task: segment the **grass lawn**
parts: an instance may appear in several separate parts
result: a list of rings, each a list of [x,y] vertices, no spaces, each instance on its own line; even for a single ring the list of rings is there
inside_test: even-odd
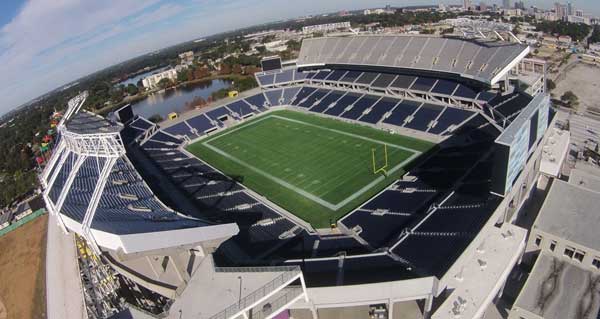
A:
[[[278,111],[263,115],[188,146],[188,151],[230,176],[238,176],[243,184],[318,228],[325,227],[362,203],[403,174],[405,166],[434,144],[427,142],[367,127],[292,111]],[[373,173],[373,150],[375,150],[375,167],[380,168],[385,164],[384,148],[387,148],[388,160],[387,175]]]

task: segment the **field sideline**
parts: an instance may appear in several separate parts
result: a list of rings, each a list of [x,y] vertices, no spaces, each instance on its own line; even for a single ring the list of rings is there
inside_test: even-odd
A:
[[[188,151],[230,176],[237,176],[243,184],[318,228],[326,227],[404,174],[404,167],[434,145],[427,142],[367,127],[292,111],[277,111],[263,115],[188,146]],[[388,159],[387,175],[373,174],[372,149],[376,152],[376,167],[382,166],[385,161],[383,144],[387,145]]]

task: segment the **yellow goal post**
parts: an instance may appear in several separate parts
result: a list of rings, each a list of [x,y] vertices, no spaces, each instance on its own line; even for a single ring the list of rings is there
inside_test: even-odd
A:
[[[376,154],[378,154],[377,150],[374,148],[371,149],[372,153],[372,162],[373,174],[377,174],[380,172],[384,172],[382,173],[387,174],[388,163],[388,159],[387,144],[383,144],[383,152],[384,162],[382,166],[378,167],[377,164],[376,158]]]

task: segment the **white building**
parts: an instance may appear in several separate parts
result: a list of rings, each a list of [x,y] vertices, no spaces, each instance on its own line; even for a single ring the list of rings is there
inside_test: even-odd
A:
[[[143,79],[142,82],[143,86],[147,89],[152,89],[158,87],[158,84],[161,80],[166,78],[172,80],[172,81],[176,80],[177,76],[177,71],[174,69],[169,69],[162,72],[151,75]]]
[[[194,52],[192,51],[187,51],[178,55],[180,59],[180,65],[185,66],[191,66],[194,60]]]
[[[472,9],[472,5],[471,0],[463,0],[463,10],[468,11]]]
[[[509,319],[528,319],[597,318],[600,305],[600,295],[596,281],[600,272],[600,241],[597,235],[597,227],[600,222],[600,217],[597,213],[597,204],[600,200],[600,178],[574,168],[568,182],[554,180],[546,199],[531,230],[526,250],[539,255],[530,276],[512,308]]]
[[[347,29],[351,27],[350,21],[346,21],[344,22],[332,23],[315,25],[305,26],[301,29],[303,34],[308,34],[316,32],[325,32],[334,31],[340,29]]]
[[[286,50],[287,48],[287,46],[283,40],[278,40],[270,42],[264,44],[266,50],[270,52],[281,52]]]
[[[368,15],[375,14],[379,15],[380,14],[391,14],[395,12],[392,10],[380,8],[376,8],[378,9],[365,9],[363,12],[364,15]]]

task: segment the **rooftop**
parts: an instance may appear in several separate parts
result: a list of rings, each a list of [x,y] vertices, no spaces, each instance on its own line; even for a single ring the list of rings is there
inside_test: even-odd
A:
[[[561,168],[565,158],[569,149],[570,134],[568,131],[564,131],[554,128],[550,130],[549,137],[543,147],[542,160],[540,166],[540,172],[556,177],[560,176]]]
[[[600,237],[597,236],[597,227],[600,223],[600,216],[597,212],[597,203],[600,202],[600,193],[592,191],[586,188],[568,183],[560,180],[555,180],[541,209],[538,217],[534,225],[537,229],[560,237],[596,250],[600,250]]]
[[[119,132],[123,128],[120,125],[112,123],[104,118],[98,115],[86,111],[83,111],[73,114],[66,124],[67,129],[71,132],[79,134],[94,134],[111,133],[115,133]]]
[[[451,286],[456,287],[448,298],[442,304],[433,315],[432,319],[443,318],[475,318],[480,317],[500,288],[497,284],[507,279],[508,272],[517,262],[523,251],[525,245],[526,229],[505,223],[501,228],[492,227],[481,245],[476,249],[472,250],[462,270],[452,278]]]
[[[569,178],[569,182],[570,184],[583,187],[593,191],[600,192],[600,176],[597,175],[593,175],[588,172],[578,168],[576,168],[571,170]]]
[[[501,144],[510,145],[522,134],[521,130],[524,125],[528,125],[533,114],[538,111],[540,104],[545,103],[549,103],[549,97],[544,94],[538,94],[530,101],[528,105],[524,107],[520,113],[517,116],[498,138],[496,142]]]
[[[598,275],[589,270],[583,269],[569,261],[560,259],[542,251],[527,281],[515,303],[515,307],[549,319],[577,318],[586,319],[597,318],[600,305],[600,295]]]

